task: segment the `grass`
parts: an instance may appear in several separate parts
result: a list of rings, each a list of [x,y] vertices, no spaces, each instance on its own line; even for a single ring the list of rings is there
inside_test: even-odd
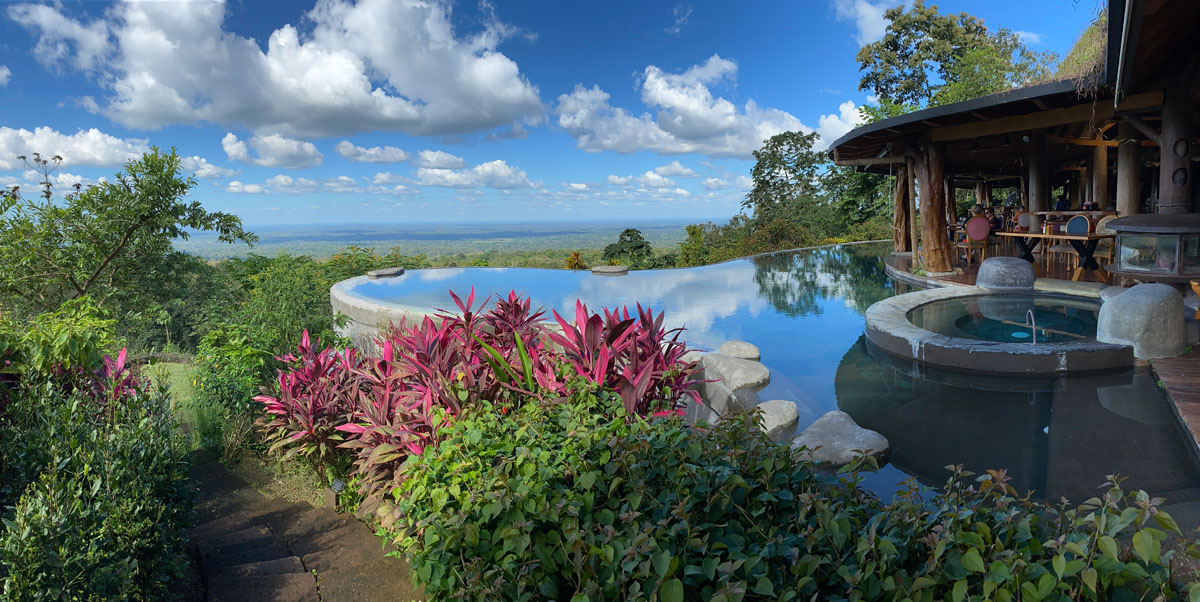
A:
[[[143,368],[144,372],[156,386],[164,380],[169,387],[176,405],[185,405],[193,401],[197,397],[192,374],[193,366],[189,363],[159,362]]]

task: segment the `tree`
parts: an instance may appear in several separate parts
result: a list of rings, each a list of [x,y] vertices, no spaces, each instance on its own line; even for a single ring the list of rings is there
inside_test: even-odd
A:
[[[887,10],[884,15],[889,24],[883,38],[862,47],[857,56],[863,74],[859,89],[872,91],[880,100],[902,105],[934,106],[980,96],[1031,83],[1048,75],[1048,67],[1057,57],[1052,53],[1037,53],[1026,48],[1016,33],[1003,29],[990,33],[982,20],[965,13],[941,15],[936,6],[926,6],[924,0],[915,0],[910,10],[900,6]]]
[[[243,229],[240,219],[231,214],[206,211],[198,201],[186,202],[185,197],[196,184],[194,179],[180,176],[180,160],[173,148],[168,154],[155,149],[129,164],[111,180],[67,194],[60,204],[53,200],[50,177],[62,158],[44,159],[36,154],[29,166],[43,173],[41,200],[26,200],[15,187],[0,194],[0,296],[0,301],[43,311],[57,307],[64,301],[88,295],[102,304],[120,291],[127,297],[154,291],[143,291],[130,285],[139,282],[149,266],[160,267],[174,253],[172,240],[188,238],[188,230],[217,231],[220,241],[252,243],[257,238]]]
[[[768,223],[776,219],[795,219],[807,207],[815,203],[819,196],[819,176],[826,161],[825,153],[812,149],[819,136],[815,133],[784,132],[773,136],[765,142],[763,147],[753,153],[756,162],[752,172],[753,187],[741,205],[751,211],[754,220],[760,223]]]
[[[649,242],[644,239],[640,231],[629,227],[620,234],[617,242],[607,245],[604,249],[602,258],[606,260],[626,261],[630,267],[637,268],[649,267],[652,257],[652,248]]]

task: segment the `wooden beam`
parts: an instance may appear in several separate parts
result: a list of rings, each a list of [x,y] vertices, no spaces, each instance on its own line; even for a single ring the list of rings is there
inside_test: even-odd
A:
[[[1022,131],[1037,130],[1070,123],[1107,120],[1113,117],[1115,110],[1110,104],[1098,101],[1065,108],[1047,110],[1040,112],[954,126],[935,128],[931,131],[932,141],[950,141]],[[1162,105],[1162,93],[1157,90],[1128,97],[1120,106],[1118,110],[1134,110]]]
[[[1043,110],[1044,111],[1048,109],[1047,105],[1040,99],[1033,99],[1033,103],[1037,106],[1039,110]]]
[[[1125,122],[1131,125],[1148,138],[1156,146],[1161,146],[1161,134],[1143,120],[1143,119],[1133,116],[1124,117]]]
[[[1069,144],[1077,146],[1094,147],[1100,146],[1109,147],[1116,147],[1120,146],[1120,140],[1115,140],[1093,139],[1061,136],[1047,136],[1048,143],[1060,143]],[[1156,145],[1153,141],[1149,140],[1140,141],[1141,146],[1151,147]]]
[[[841,166],[861,166],[882,165],[901,164],[905,163],[905,157],[890,156],[885,157],[860,158],[854,159],[838,159],[835,157],[834,163]]]
[[[982,121],[987,121],[991,119],[987,116],[977,111],[976,112],[972,112],[971,115]]]

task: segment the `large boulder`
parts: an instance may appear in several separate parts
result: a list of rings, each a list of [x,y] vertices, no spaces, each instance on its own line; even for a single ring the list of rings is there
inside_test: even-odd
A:
[[[772,440],[778,442],[786,441],[795,431],[798,424],[799,412],[796,403],[788,400],[770,400],[756,406],[760,413],[759,425],[763,432]]]
[[[759,362],[727,356],[717,353],[711,353],[703,356],[702,365],[705,371],[705,377],[711,379],[719,379],[732,391],[737,391],[744,388],[761,388],[767,385],[770,379],[769,370]]]
[[[878,459],[886,456],[889,450],[888,440],[880,433],[860,427],[849,415],[844,412],[835,410],[827,413],[799,434],[792,440],[791,447],[798,450],[803,448],[805,452],[815,463],[836,466],[842,466],[850,463],[858,455],[868,455]]]
[[[979,268],[976,280],[977,286],[993,290],[1003,290],[1016,291],[1033,289],[1036,276],[1032,263],[1019,258],[1011,257],[992,257],[983,261]]]
[[[1100,311],[1096,339],[1102,342],[1131,345],[1136,357],[1143,360],[1178,356],[1184,353],[1186,343],[1185,320],[1183,298],[1177,290],[1165,284],[1152,283],[1137,285],[1103,304]]]
[[[757,361],[761,359],[761,354],[758,347],[750,343],[743,341],[731,340],[722,344],[718,350],[720,354],[731,357],[748,360]]]

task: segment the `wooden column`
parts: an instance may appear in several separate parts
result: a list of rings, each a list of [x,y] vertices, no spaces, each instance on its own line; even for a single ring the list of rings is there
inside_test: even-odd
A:
[[[908,171],[905,166],[901,166],[896,176],[894,196],[894,221],[893,244],[895,252],[911,252],[910,223],[908,189]]]
[[[1160,174],[1157,212],[1162,213],[1189,213],[1192,208],[1192,179],[1190,155],[1193,99],[1188,87],[1174,79],[1164,91],[1160,156]]]
[[[976,204],[978,204],[985,208],[990,205],[990,201],[986,182],[980,182],[976,184],[975,192]]]
[[[1072,209],[1080,209],[1082,202],[1081,194],[1080,177],[1078,173],[1073,173],[1069,181],[1069,189],[1068,193]]]
[[[951,178],[947,175],[944,187],[947,200],[946,205],[948,223],[957,223],[959,218],[957,213],[956,190],[951,181]]]
[[[1135,127],[1125,122],[1121,122],[1118,126],[1118,137],[1119,141],[1118,152],[1116,203],[1116,209],[1120,216],[1124,216],[1137,214],[1139,210],[1140,190],[1140,163],[1139,158],[1140,140]]]
[[[1043,132],[1031,132],[1029,136],[1028,169],[1029,203],[1028,207],[1029,211],[1044,211],[1048,209],[1048,177],[1046,161],[1046,138]],[[1031,216],[1030,231],[1039,231],[1041,226],[1041,219],[1036,216]]]
[[[1108,191],[1108,169],[1107,146],[1103,145],[1093,146],[1093,156],[1091,164],[1093,203],[1096,209],[1106,209],[1110,207],[1110,201]]]
[[[921,188],[921,231],[924,244],[921,254],[925,270],[931,273],[944,273],[952,271],[954,267],[954,253],[946,230],[945,205],[945,189],[942,183],[944,179],[944,144],[926,141],[922,145],[915,165]]]
[[[917,204],[916,189],[916,173],[914,167],[914,161],[910,158],[906,157],[906,165],[909,209],[910,247],[912,254],[912,265],[917,267],[920,261],[919,246],[919,216]]]
[[[1085,201],[1089,201],[1094,203],[1094,179],[1092,176],[1093,171],[1092,164],[1090,160],[1086,162],[1084,171],[1081,174],[1081,188],[1082,196],[1081,203]]]

